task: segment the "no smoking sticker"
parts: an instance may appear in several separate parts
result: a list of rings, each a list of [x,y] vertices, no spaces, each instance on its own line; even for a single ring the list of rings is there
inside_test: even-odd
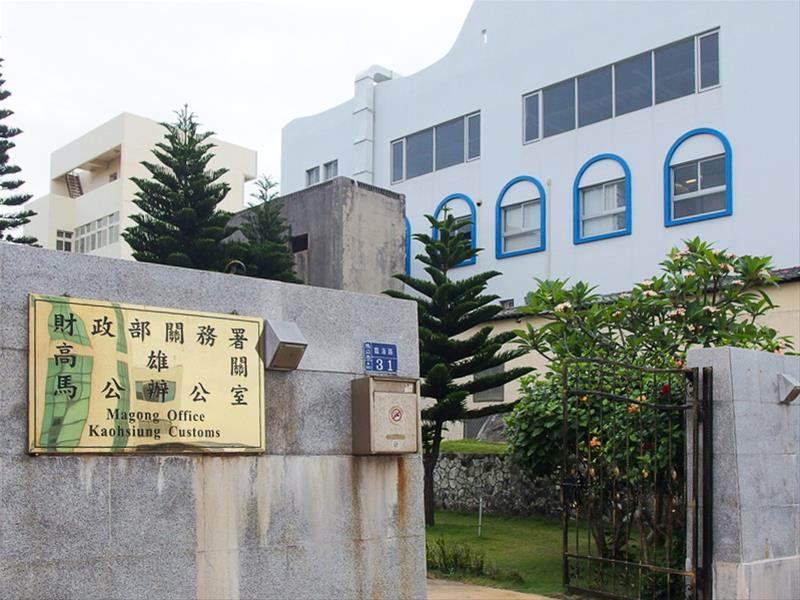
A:
[[[393,406],[389,412],[389,418],[392,423],[400,423],[403,418],[403,410],[398,406]]]

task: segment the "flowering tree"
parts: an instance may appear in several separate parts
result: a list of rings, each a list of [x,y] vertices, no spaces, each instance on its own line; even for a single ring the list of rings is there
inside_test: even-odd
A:
[[[684,403],[682,379],[656,374],[646,381],[618,365],[593,368],[590,364],[580,369],[581,389],[601,389],[609,395],[630,400],[624,403],[580,397],[572,419],[566,423],[566,440],[562,439],[562,404],[560,375],[565,359],[596,359],[659,369],[682,368],[688,348],[728,345],[783,353],[792,348],[791,341],[757,320],[775,306],[763,288],[775,284],[768,257],[736,256],[695,238],[686,242],[684,249],[673,248],[661,265],[661,273],[635,285],[629,293],[603,297],[582,281],[570,287],[564,280],[541,281],[521,311],[546,319],[543,326],[515,331],[522,347],[546,357],[550,370],[539,377],[522,378],[522,397],[507,421],[509,451],[519,464],[538,475],[553,474],[559,469],[562,445],[580,449],[582,477],[592,480],[592,472],[601,473],[627,490],[650,485],[646,497],[633,495],[631,504],[595,505],[591,510],[617,512],[608,521],[619,524],[648,521],[655,533],[652,537],[640,536],[639,551],[653,553],[662,541],[666,518],[674,518],[663,500],[676,493],[674,482],[683,480],[683,433],[681,420],[670,421],[653,410],[639,410],[649,403],[678,406]],[[617,556],[631,531],[592,531],[596,547],[603,556]],[[607,491],[587,485],[585,502],[602,501]],[[651,437],[643,438],[641,431],[655,432]],[[632,430],[632,419],[638,431]]]

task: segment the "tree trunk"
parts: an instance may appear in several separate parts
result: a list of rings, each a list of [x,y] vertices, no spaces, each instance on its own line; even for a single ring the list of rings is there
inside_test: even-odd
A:
[[[434,517],[435,503],[434,472],[439,456],[442,431],[442,423],[437,421],[434,425],[433,437],[430,449],[427,449],[423,454],[424,478],[424,499],[425,521],[426,527],[435,525],[435,515]]]

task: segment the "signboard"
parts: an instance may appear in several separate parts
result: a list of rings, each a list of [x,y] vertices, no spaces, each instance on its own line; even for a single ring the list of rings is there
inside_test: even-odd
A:
[[[370,342],[364,342],[364,370],[367,371],[383,373],[397,373],[398,365],[397,346],[394,344],[389,344]]]
[[[29,453],[242,452],[265,452],[264,426],[263,361],[259,351],[264,321],[256,318],[30,294],[29,325]]]

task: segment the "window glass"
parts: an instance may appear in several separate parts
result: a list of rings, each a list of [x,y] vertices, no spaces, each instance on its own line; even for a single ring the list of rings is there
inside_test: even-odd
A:
[[[694,192],[698,190],[698,185],[697,162],[673,167],[673,193],[676,195]]]
[[[609,66],[578,77],[578,114],[579,126],[585,126],[603,120],[611,118],[612,114],[612,80],[611,67]]]
[[[615,92],[615,115],[621,115],[652,105],[652,72],[651,53],[648,52],[618,63],[614,66]]]
[[[477,403],[490,402],[504,402],[504,386],[501,385],[497,387],[488,389],[484,391],[475,393],[473,396],[473,402]],[[498,365],[498,366],[487,369],[478,373],[477,374],[476,378],[490,376],[504,373],[505,365]]]
[[[685,199],[675,199],[673,213],[673,218],[677,219],[702,214],[721,211],[725,209],[726,205],[725,198],[725,191],[713,193],[692,197]]]
[[[581,190],[581,236],[585,238],[617,232],[625,229],[627,225],[626,220],[625,181],[621,180],[587,187]]]
[[[468,116],[468,159],[476,158],[480,156],[480,113]]]
[[[458,118],[442,124],[435,127],[436,145],[436,169],[440,169],[464,162],[464,118]]]
[[[542,92],[543,98],[543,106],[544,136],[546,137],[574,129],[575,125],[575,95],[574,78],[546,88]]]
[[[307,170],[306,173],[306,185],[309,186],[313,185],[319,182],[319,167],[314,167]]]
[[[701,161],[700,164],[700,189],[706,189],[725,185],[724,161],[724,156]]]
[[[540,95],[538,93],[529,95],[524,98],[524,126],[525,130],[524,137],[525,142],[535,140],[539,138],[539,101]]]
[[[392,182],[403,180],[403,141],[400,140],[392,143]]]
[[[406,149],[406,177],[411,178],[431,172],[433,167],[433,130],[430,128],[423,131],[410,135],[405,139]]]
[[[656,104],[694,93],[695,89],[695,75],[694,38],[690,38],[662,48],[655,51]]]
[[[324,164],[324,175],[326,180],[330,179],[337,176],[338,170],[338,159]]]
[[[503,207],[503,252],[512,252],[534,248],[538,247],[541,243],[540,206],[538,199]]]
[[[700,87],[703,88],[711,87],[719,84],[719,50],[718,46],[719,36],[718,32],[700,38]]]

